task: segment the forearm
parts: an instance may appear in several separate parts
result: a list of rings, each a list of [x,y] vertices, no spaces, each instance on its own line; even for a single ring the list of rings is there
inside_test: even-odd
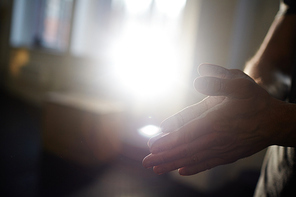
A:
[[[261,86],[265,89],[273,96],[280,99],[284,99],[290,90],[291,76],[293,69],[293,64],[295,64],[296,48],[296,20],[295,9],[293,10],[282,7],[279,14],[275,19],[266,36],[261,46],[255,55],[246,65],[245,72],[250,76]],[[273,99],[270,120],[267,127],[269,131],[274,131],[273,136],[273,144],[285,146],[291,146],[296,147],[296,105],[280,101],[276,99]]]
[[[288,89],[290,81],[289,81],[292,69],[296,48],[296,14],[290,15],[281,15],[276,17],[265,38],[261,46],[255,55],[246,65],[245,72],[250,76],[260,85],[266,89],[270,93],[274,96],[280,98],[285,90],[282,89]]]

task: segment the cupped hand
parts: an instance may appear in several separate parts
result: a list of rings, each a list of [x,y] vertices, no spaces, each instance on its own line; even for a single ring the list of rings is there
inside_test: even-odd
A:
[[[197,104],[188,107],[164,121],[161,126],[163,132],[162,136],[150,139],[149,143],[151,154],[144,158],[143,162],[143,166],[147,168],[153,167],[154,173],[161,174],[174,170],[179,169],[179,174],[184,175],[191,175],[214,167],[220,165],[231,163],[237,160],[251,155],[275,143],[277,127],[271,123],[277,119],[275,107],[278,101],[270,96],[265,90],[258,85],[248,76],[239,70],[229,70],[219,66],[208,64],[204,64],[199,66],[200,77],[196,79],[194,83],[196,90],[209,96]]]

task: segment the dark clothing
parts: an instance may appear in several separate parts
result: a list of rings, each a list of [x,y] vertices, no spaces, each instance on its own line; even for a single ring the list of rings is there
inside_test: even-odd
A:
[[[261,197],[296,196],[296,150],[292,147],[273,146],[268,148],[263,164],[260,177],[257,186],[254,196]],[[296,14],[296,0],[283,0],[279,14]],[[286,10],[283,8],[287,6]],[[285,6],[282,6],[284,2]]]
[[[263,165],[261,171],[261,175],[259,179],[255,193],[255,197],[265,197],[292,196],[296,196],[296,178],[295,173],[296,171],[295,148],[278,146],[273,146],[268,148]]]

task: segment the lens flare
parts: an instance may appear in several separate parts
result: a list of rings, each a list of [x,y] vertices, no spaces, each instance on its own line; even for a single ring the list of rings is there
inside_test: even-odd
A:
[[[147,125],[139,129],[138,130],[139,134],[140,134],[145,137],[151,137],[159,133],[160,133],[160,128],[154,125]]]

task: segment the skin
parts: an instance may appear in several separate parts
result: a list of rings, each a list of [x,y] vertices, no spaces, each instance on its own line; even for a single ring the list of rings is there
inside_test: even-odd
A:
[[[204,64],[199,67],[200,77],[195,80],[195,87],[198,91],[210,96],[199,103],[201,116],[195,119],[177,130],[166,135],[154,142],[150,149],[152,153],[143,160],[143,164],[146,168],[153,167],[156,174],[161,174],[178,169],[181,175],[191,175],[214,167],[219,165],[231,163],[241,158],[249,156],[273,144],[281,144],[281,138],[285,138],[287,133],[296,127],[293,118],[283,120],[283,116],[291,117],[287,114],[292,110],[296,118],[296,107],[292,105],[273,98],[267,92],[241,71],[237,70],[228,70],[222,67]],[[168,123],[173,118],[169,118],[164,122]],[[287,132],[281,128],[287,128]],[[280,135],[278,130],[282,130]]]
[[[296,15],[295,14],[291,15],[285,15],[276,17],[267,34],[261,46],[258,51],[255,55],[246,65],[244,72],[254,79],[256,83],[265,89],[274,97],[282,100],[286,98],[290,87],[291,74],[293,69],[292,65],[295,60],[296,42]]]
[[[162,174],[178,169],[180,175],[192,175],[220,165],[231,163],[237,160],[251,155],[271,145],[296,146],[296,105],[278,100],[286,96],[289,84],[286,79],[290,77],[292,64],[291,60],[295,53],[296,15],[283,15],[276,18],[257,54],[248,63],[245,70],[246,74],[239,70],[229,70],[216,65],[206,64],[200,65],[198,69],[200,76],[194,83],[196,90],[209,96],[202,101],[188,108],[194,108],[194,116],[192,120],[180,125],[173,124],[178,113],[164,121],[161,126],[167,134],[159,137],[155,140],[151,139],[154,143],[149,144],[151,153],[143,161],[143,167],[152,168],[156,174]]]

